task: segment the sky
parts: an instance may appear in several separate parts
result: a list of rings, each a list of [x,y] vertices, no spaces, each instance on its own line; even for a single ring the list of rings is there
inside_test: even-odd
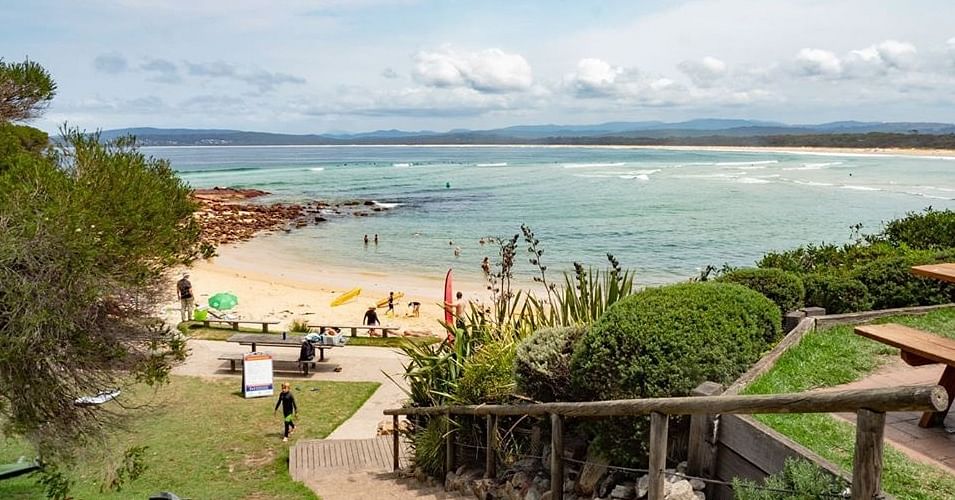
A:
[[[486,129],[522,124],[575,124],[650,120],[677,121],[696,118],[745,118],[797,124],[843,120],[955,122],[955,0],[643,0],[639,1],[287,0],[97,0],[71,1],[31,0],[5,3],[0,11],[0,57],[9,62],[28,58],[46,67],[58,83],[58,94],[44,115],[30,124],[52,132],[65,123],[88,130],[132,127],[219,128],[294,133],[356,132],[383,129],[421,130]]]

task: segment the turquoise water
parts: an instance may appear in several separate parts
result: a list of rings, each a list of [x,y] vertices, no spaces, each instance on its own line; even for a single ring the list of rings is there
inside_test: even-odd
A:
[[[494,249],[478,242],[485,236],[509,236],[519,233],[521,223],[529,224],[543,243],[545,264],[553,271],[570,269],[573,261],[604,267],[608,251],[637,272],[640,283],[657,283],[685,279],[707,264],[750,265],[767,251],[785,249],[809,242],[845,242],[851,238],[850,226],[861,222],[871,232],[879,229],[881,222],[930,205],[940,209],[955,207],[955,160],[938,158],[748,152],[678,151],[616,148],[536,147],[144,147],[145,153],[170,159],[179,174],[194,187],[230,186],[259,188],[273,193],[266,201],[372,199],[395,209],[372,217],[338,219],[274,237],[277,251],[289,259],[375,271],[437,276],[451,266],[459,273],[479,275],[481,259]],[[361,236],[379,234],[380,245],[363,246]],[[523,252],[521,266],[530,271]],[[455,257],[453,247],[460,246],[461,256]]]

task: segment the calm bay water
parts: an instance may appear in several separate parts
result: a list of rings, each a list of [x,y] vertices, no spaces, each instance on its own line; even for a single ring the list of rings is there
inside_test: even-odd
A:
[[[437,276],[448,268],[477,277],[481,259],[495,250],[478,242],[485,236],[510,236],[520,232],[521,223],[529,224],[542,242],[545,262],[552,271],[570,269],[573,261],[604,267],[608,251],[626,267],[636,269],[640,283],[657,283],[685,279],[707,264],[750,265],[766,251],[785,249],[811,242],[845,242],[851,238],[850,226],[860,222],[873,233],[881,227],[881,222],[930,205],[940,209],[955,208],[955,162],[951,159],[908,157],[593,148],[513,147],[144,147],[146,154],[169,159],[180,175],[194,187],[226,186],[259,188],[273,193],[266,201],[372,199],[382,204],[395,204],[393,210],[370,217],[342,218],[269,238],[278,253],[288,259],[314,265],[326,264],[372,271]],[[363,246],[361,236],[379,234],[380,245]],[[460,258],[453,255],[454,246],[462,248]],[[530,269],[522,252],[522,268]]]

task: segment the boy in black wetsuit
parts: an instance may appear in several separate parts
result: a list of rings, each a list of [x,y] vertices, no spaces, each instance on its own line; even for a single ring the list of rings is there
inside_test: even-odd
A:
[[[282,405],[284,420],[284,430],[283,441],[288,441],[288,436],[294,431],[295,427],[293,420],[293,416],[297,413],[297,406],[293,396],[290,391],[290,384],[286,382],[282,384],[282,389],[272,414],[276,414],[278,407]]]

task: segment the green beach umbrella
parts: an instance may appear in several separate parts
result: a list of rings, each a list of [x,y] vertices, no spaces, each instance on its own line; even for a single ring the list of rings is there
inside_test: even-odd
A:
[[[235,307],[238,303],[238,299],[236,295],[228,292],[219,292],[210,297],[208,301],[209,307],[219,310],[226,310]]]

